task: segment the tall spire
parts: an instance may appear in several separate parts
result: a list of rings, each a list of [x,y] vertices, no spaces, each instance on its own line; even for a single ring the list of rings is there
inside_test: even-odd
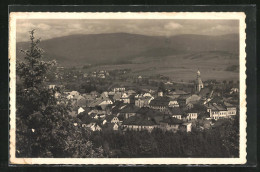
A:
[[[200,72],[198,67],[197,76],[198,77],[200,77]]]
[[[195,87],[196,91],[200,92],[200,91],[204,86],[200,76],[200,72],[198,67],[197,76],[196,83]]]

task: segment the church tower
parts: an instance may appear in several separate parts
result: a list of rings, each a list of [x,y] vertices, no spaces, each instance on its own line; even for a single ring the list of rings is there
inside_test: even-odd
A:
[[[197,78],[195,84],[195,90],[196,92],[200,92],[201,90],[204,86],[200,76],[200,72],[198,69],[197,74]]]

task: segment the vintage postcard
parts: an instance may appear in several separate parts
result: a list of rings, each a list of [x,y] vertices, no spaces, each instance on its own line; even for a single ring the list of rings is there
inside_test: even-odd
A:
[[[38,12],[11,12],[9,16],[10,105],[10,164],[79,164],[89,165],[98,164],[123,165],[144,164],[150,165],[175,164],[246,164],[246,62],[245,41],[246,15],[242,12],[126,12],[118,13],[110,12],[88,13]]]

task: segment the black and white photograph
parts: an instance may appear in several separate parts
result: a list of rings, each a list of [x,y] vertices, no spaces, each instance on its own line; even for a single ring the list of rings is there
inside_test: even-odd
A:
[[[19,164],[155,164],[241,164],[246,162],[246,136],[245,53],[245,13],[191,13],[79,13],[56,14],[52,13],[14,13],[10,15],[9,23],[10,33],[9,37],[10,81],[11,88],[10,95],[11,112],[10,131],[10,163]]]

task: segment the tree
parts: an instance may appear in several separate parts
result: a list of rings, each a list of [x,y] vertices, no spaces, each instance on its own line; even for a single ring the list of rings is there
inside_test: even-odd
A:
[[[83,156],[82,153],[85,153],[84,157],[95,156],[102,156],[102,148],[95,149],[91,142],[82,138],[78,128],[73,125],[74,119],[68,113],[71,109],[71,104],[65,98],[57,97],[57,93],[62,94],[62,90],[58,87],[50,88],[46,85],[45,81],[48,71],[57,64],[55,61],[43,61],[44,57],[43,55],[44,51],[39,47],[40,39],[35,39],[34,35],[35,29],[30,32],[30,46],[28,50],[22,50],[22,52],[25,56],[23,60],[17,65],[17,74],[21,80],[21,83],[17,85],[17,96],[16,129],[16,155],[19,157],[68,157]],[[76,139],[79,143],[75,143]]]

